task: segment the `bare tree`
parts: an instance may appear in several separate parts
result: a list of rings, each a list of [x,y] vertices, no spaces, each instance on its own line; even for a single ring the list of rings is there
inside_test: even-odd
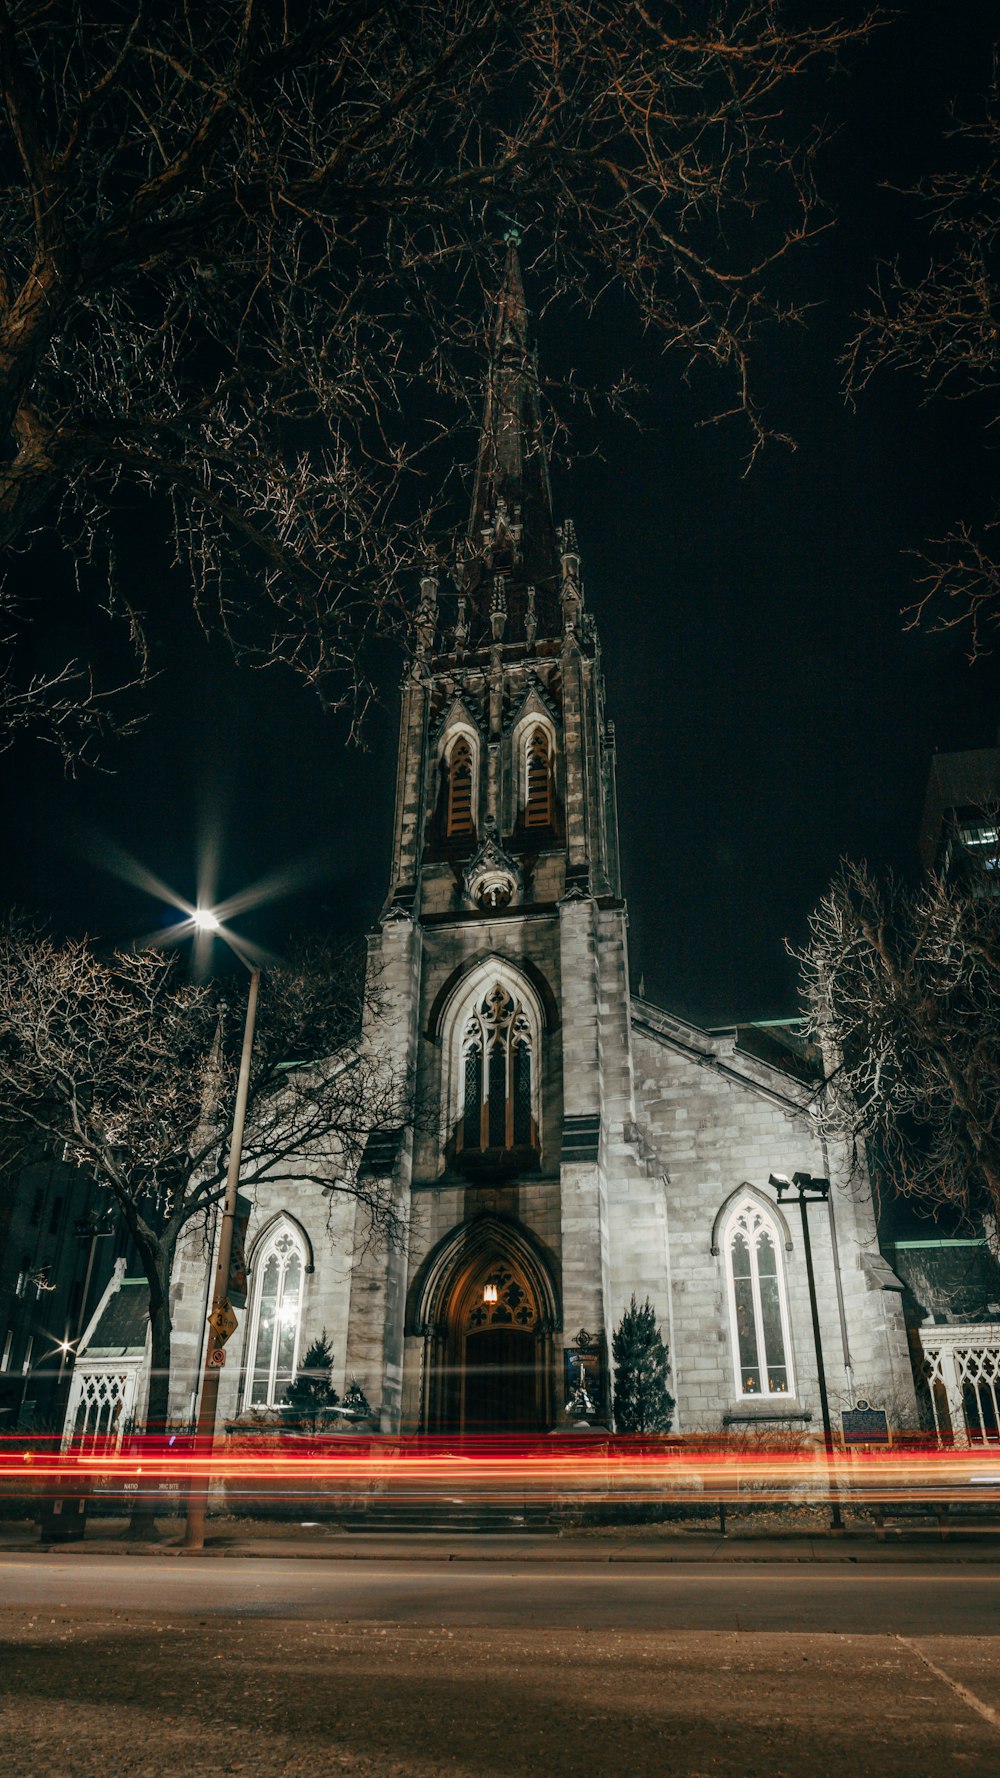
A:
[[[878,369],[904,370],[919,378],[926,402],[936,398],[973,402],[973,412],[990,426],[997,421],[1000,382],[1000,86],[996,72],[980,117],[954,117],[950,133],[955,167],[928,177],[906,195],[920,206],[930,237],[930,259],[913,275],[897,261],[880,267],[873,305],[863,314],[846,356],[847,385],[852,396],[865,388]],[[961,517],[944,537],[931,541],[920,554],[919,596],[905,612],[910,628],[929,620],[934,629],[966,628],[971,658],[989,651],[993,632],[1000,626],[1000,567],[995,534],[1000,518],[996,512],[981,526]]]
[[[876,1180],[933,1208],[949,1205],[977,1221],[1000,1205],[1000,896],[934,880],[911,892],[891,878],[880,884],[865,865],[845,864],[811,919],[811,940],[799,955],[803,992],[812,1031],[827,1060],[829,1075],[818,1104],[828,1132],[846,1140],[857,1162],[866,1151]]]
[[[402,628],[399,570],[422,555],[437,463],[428,451],[479,406],[483,296],[496,283],[496,240],[518,221],[546,301],[592,306],[611,286],[628,294],[641,326],[690,364],[704,360],[729,376],[721,411],[745,415],[754,449],[765,435],[750,383],[750,355],[759,328],[800,314],[770,283],[774,265],[821,227],[812,177],[819,130],[796,141],[784,118],[789,93],[872,30],[871,16],[847,25],[786,22],[774,0],[722,0],[708,12],[658,0],[410,0],[219,0],[215,6],[146,7],[141,0],[0,0],[0,543],[25,548],[49,525],[79,561],[113,562],[116,515],[141,493],[169,507],[175,564],[189,580],[198,617],[256,663],[290,665],[330,703],[363,709],[370,690],[357,645],[371,627]],[[74,683],[57,662],[54,685],[11,686],[16,722],[36,709],[67,747],[71,726],[50,710]],[[148,627],[137,595],[94,571],[99,591],[130,627],[145,671]],[[80,681],[84,716],[107,719]]]
[[[151,952],[100,958],[84,940],[57,944],[24,924],[11,922],[0,938],[0,1133],[24,1131],[87,1171],[115,1199],[138,1252],[150,1291],[151,1363],[148,1422],[162,1425],[167,1419],[171,1337],[169,1286],[177,1242],[185,1227],[223,1197],[241,1029],[238,1013],[230,1016],[216,985],[185,982],[173,960]],[[406,1089],[384,1057],[358,1038],[364,995],[371,995],[357,952],[314,944],[287,966],[268,971],[263,985],[251,1074],[241,1182],[249,1188],[290,1172],[328,1194],[349,1194],[364,1206],[372,1238],[397,1243],[403,1232],[388,1182],[360,1166],[366,1141],[373,1132],[399,1130],[407,1114]]]

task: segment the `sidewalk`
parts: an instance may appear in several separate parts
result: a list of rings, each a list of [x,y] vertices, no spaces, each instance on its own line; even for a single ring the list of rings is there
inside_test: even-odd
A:
[[[841,1534],[794,1529],[760,1532],[732,1520],[726,1538],[716,1528],[645,1527],[522,1533],[368,1532],[321,1524],[288,1524],[220,1519],[209,1522],[206,1546],[195,1558],[320,1559],[408,1562],[498,1562],[625,1564],[718,1563],[920,1564],[993,1563],[1000,1561],[1000,1531],[952,1529],[942,1540],[934,1526],[887,1527],[885,1542],[878,1539],[870,1521],[855,1521]],[[83,1541],[43,1545],[36,1525],[29,1521],[0,1522],[0,1556],[49,1552],[84,1560],[88,1555],[181,1558],[179,1520],[159,1520],[160,1541],[147,1543],[128,1539],[126,1520],[91,1519]]]

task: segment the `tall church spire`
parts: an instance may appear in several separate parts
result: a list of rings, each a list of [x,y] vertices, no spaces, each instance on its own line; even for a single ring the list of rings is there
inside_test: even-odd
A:
[[[508,240],[502,283],[494,315],[483,416],[465,556],[464,584],[481,624],[492,618],[493,634],[501,627],[507,640],[526,640],[526,625],[542,635],[558,633],[559,556],[543,428],[536,357],[529,340],[527,312],[517,242]]]

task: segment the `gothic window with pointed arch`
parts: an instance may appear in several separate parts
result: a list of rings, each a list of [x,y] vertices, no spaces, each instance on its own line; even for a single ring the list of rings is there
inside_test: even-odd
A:
[[[553,810],[552,742],[548,729],[541,722],[529,730],[525,740],[524,773],[524,826],[529,829],[544,829],[552,826]]]
[[[534,1110],[538,1060],[535,1025],[525,1004],[499,979],[487,992],[478,995],[463,1024],[459,1081],[462,1098],[457,1121],[461,1147],[467,1151],[538,1147],[537,1122]]]
[[[471,834],[475,831],[474,808],[475,759],[472,742],[464,732],[459,732],[449,749],[446,758],[446,813],[445,830],[448,838]]]
[[[727,1219],[723,1247],[726,1266],[735,1375],[738,1395],[765,1397],[787,1396],[793,1389],[789,1335],[787,1296],[782,1258],[782,1241],[778,1224],[760,1200],[749,1196],[739,1201]]]
[[[288,1217],[280,1217],[255,1255],[250,1276],[251,1289],[244,1407],[279,1407],[295,1375],[298,1363],[304,1278],[308,1255],[301,1233]]]

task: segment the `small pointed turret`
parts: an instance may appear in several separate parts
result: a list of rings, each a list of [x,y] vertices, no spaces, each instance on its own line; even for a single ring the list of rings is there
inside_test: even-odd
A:
[[[476,632],[488,630],[491,617],[491,592],[500,573],[507,589],[507,641],[527,641],[528,588],[534,588],[532,607],[533,634],[557,635],[560,627],[558,596],[560,567],[542,419],[536,357],[529,343],[527,316],[520,262],[515,240],[510,237],[494,319],[484,409],[463,576]]]

